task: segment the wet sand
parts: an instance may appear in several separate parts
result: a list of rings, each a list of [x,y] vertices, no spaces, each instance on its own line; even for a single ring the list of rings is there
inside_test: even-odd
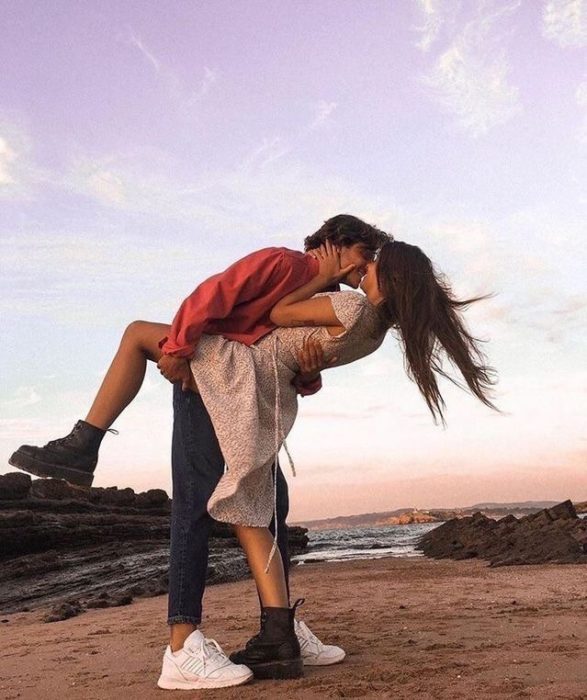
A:
[[[3,616],[0,625],[0,697],[6,699],[79,700],[106,699],[144,700],[166,697],[204,697],[213,700],[353,698],[433,699],[472,698],[533,698],[569,700],[587,700],[587,568],[583,565],[548,565],[489,568],[485,562],[388,558],[379,560],[303,565],[294,569],[291,576],[292,598],[305,597],[307,601],[298,614],[323,641],[344,646],[348,658],[340,665],[306,669],[305,678],[291,681],[257,681],[232,689],[200,691],[163,691],[155,687],[166,639],[166,596],[137,601],[128,607],[91,611],[69,620],[48,624],[42,622],[43,611]],[[257,629],[258,605],[251,581],[211,586],[206,593],[203,633],[218,640],[227,653],[241,646]]]

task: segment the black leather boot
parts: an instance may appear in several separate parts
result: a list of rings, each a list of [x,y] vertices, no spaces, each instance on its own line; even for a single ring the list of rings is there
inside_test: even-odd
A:
[[[247,642],[245,649],[232,653],[229,658],[234,664],[244,664],[252,670],[255,678],[264,679],[280,679],[297,678],[303,676],[303,663],[301,658],[300,647],[294,628],[294,618],[296,608],[303,603],[305,599],[298,599],[291,608],[263,607],[261,614],[261,631]]]
[[[51,441],[43,447],[23,445],[10,457],[9,464],[31,474],[42,477],[62,479],[75,486],[91,487],[97,462],[100,444],[106,432],[117,432],[111,429],[107,431],[96,427],[80,419],[75,425],[70,434],[60,439]]]

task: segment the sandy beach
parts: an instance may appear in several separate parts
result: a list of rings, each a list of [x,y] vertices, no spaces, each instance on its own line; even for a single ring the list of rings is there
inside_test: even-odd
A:
[[[42,623],[43,610],[2,617],[0,649],[0,696],[6,699],[97,700],[124,696],[125,700],[202,695],[211,699],[293,698],[303,700],[314,698],[556,698],[562,700],[587,699],[587,614],[586,567],[579,565],[548,565],[489,568],[485,562],[388,558],[379,560],[303,565],[292,570],[292,596],[307,598],[299,614],[323,640],[346,648],[347,660],[336,666],[306,669],[305,678],[292,681],[254,681],[238,688],[208,691],[163,691],[155,687],[166,638],[166,596],[140,600],[127,607],[91,611],[72,619],[50,624]],[[206,595],[204,633],[218,640],[227,653],[237,648],[256,630],[257,603],[251,580],[209,587]]]

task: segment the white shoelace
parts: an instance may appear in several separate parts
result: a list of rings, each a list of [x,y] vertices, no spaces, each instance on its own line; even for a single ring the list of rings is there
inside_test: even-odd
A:
[[[278,344],[278,336],[274,333],[272,347],[272,356],[275,385],[275,411],[274,415],[275,435],[275,452],[273,468],[273,505],[274,535],[273,543],[265,569],[265,573],[268,573],[271,561],[278,547],[278,529],[277,506],[277,483],[278,457],[281,441],[288,458],[290,467],[292,472],[292,476],[296,476],[295,466],[287,445],[284,433],[281,417],[281,399],[278,366],[277,362]]]
[[[319,647],[323,645],[320,641],[302,621],[296,621],[296,632],[302,639],[302,640],[306,645],[311,642],[315,643]]]
[[[223,666],[231,663],[219,644],[216,640],[209,638],[204,638],[202,642],[202,655],[204,659],[204,667],[205,665],[206,657],[212,661],[216,661]],[[195,654],[197,650],[193,650]]]

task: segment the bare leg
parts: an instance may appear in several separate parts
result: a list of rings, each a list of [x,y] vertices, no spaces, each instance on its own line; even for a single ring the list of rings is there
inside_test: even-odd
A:
[[[278,607],[285,608],[289,607],[289,602],[282,560],[279,549],[275,552],[267,574],[265,568],[273,543],[273,537],[268,528],[234,525],[235,532],[245,553],[258,590],[262,605],[266,607]],[[195,625],[182,623],[170,625],[170,647],[173,652],[180,650],[188,636],[198,627]]]
[[[134,321],[126,328],[117,352],[95,398],[91,408],[85,420],[93,426],[106,430],[135,397],[141,387],[145,374],[147,360],[157,362],[162,355],[158,343],[170,330],[170,325],[143,321]]]
[[[234,529],[238,539],[245,553],[258,590],[263,607],[278,607],[285,608],[289,607],[288,595],[281,555],[279,549],[274,554],[267,573],[265,573],[266,564],[273,544],[273,537],[268,528],[235,525]]]

